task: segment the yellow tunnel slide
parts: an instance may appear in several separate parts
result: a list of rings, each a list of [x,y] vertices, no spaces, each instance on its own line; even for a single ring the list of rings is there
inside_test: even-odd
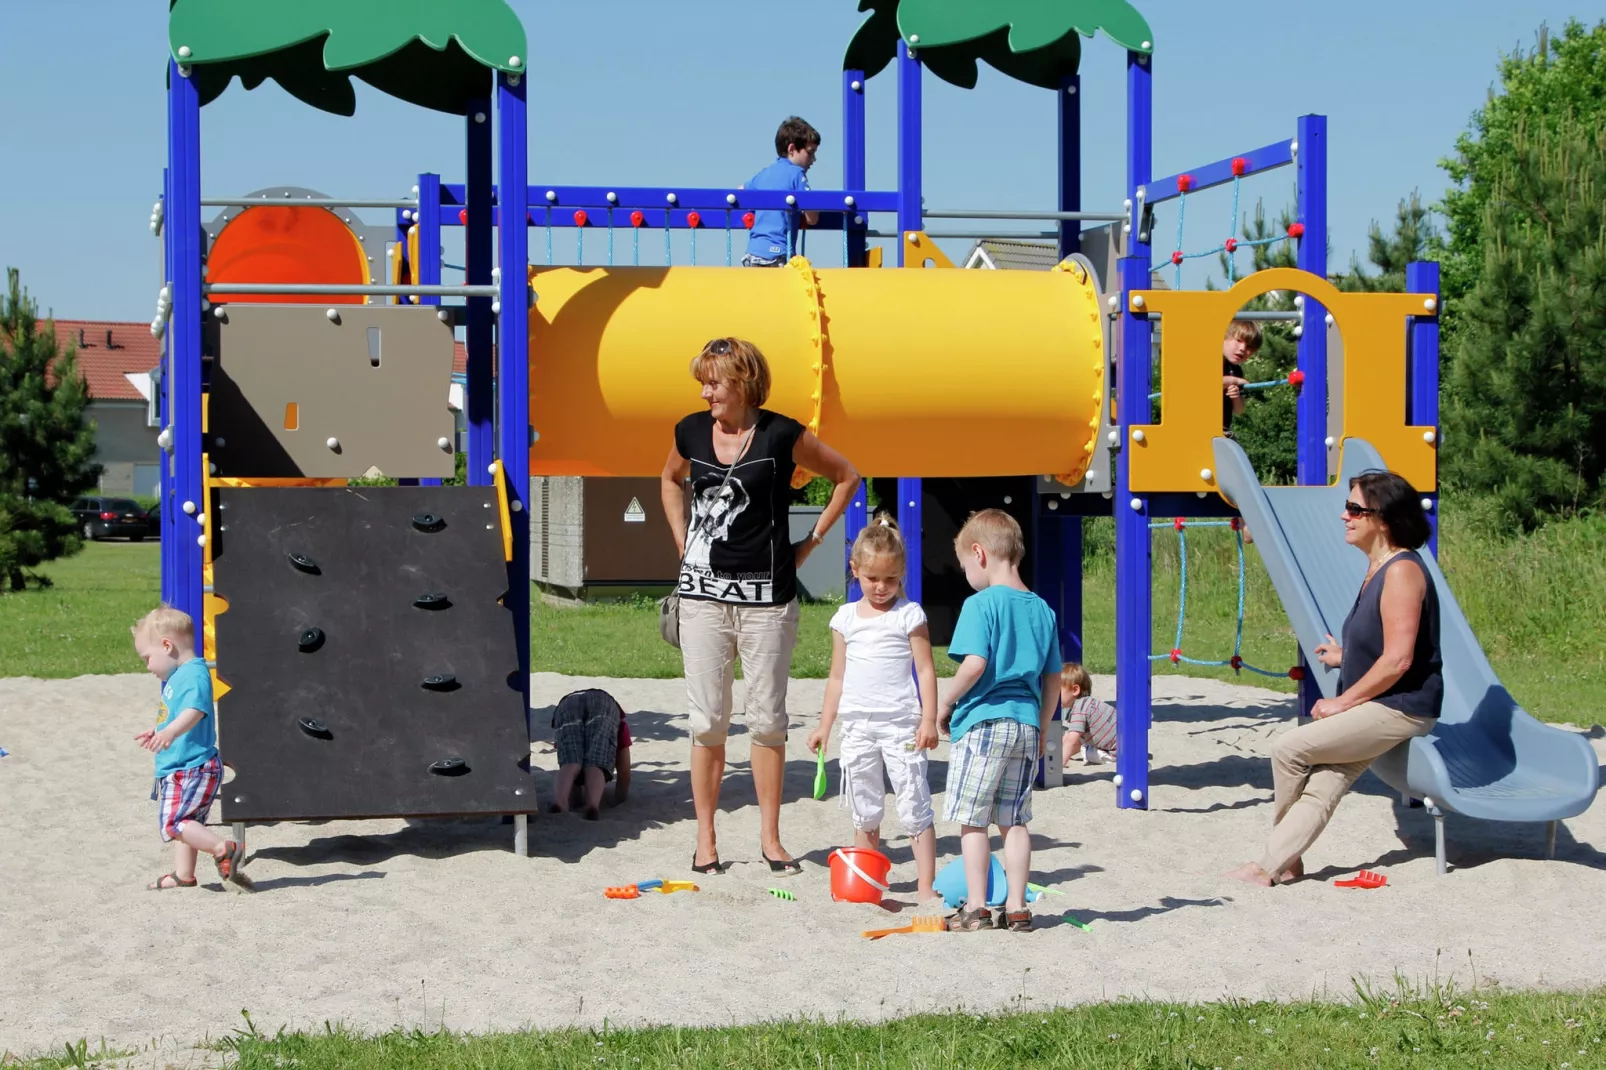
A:
[[[805,423],[865,473],[919,477],[1053,474],[1073,484],[1082,480],[1092,456],[1104,392],[1103,315],[1095,282],[1082,264],[1070,260],[1051,272],[934,270],[814,269],[800,257],[782,269],[704,268],[532,268],[531,285],[539,297],[530,314],[532,475],[647,476],[661,472],[677,420],[705,406],[687,367],[709,339],[734,335],[756,343],[770,362],[773,384],[766,406]]]

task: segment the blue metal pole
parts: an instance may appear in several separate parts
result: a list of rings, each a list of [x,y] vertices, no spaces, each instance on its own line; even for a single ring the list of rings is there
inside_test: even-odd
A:
[[[1330,477],[1327,438],[1328,367],[1326,309],[1307,293],[1304,310],[1304,329],[1298,343],[1297,363],[1304,376],[1297,404],[1297,481],[1303,485],[1325,485]],[[1297,122],[1297,213],[1306,230],[1297,248],[1297,268],[1327,279],[1328,187],[1327,119],[1320,115],[1304,115]],[[1301,713],[1306,716],[1321,696],[1314,673],[1302,657]]]
[[[842,78],[843,120],[843,189],[864,189],[866,182],[866,110],[864,73],[857,70],[844,70]],[[868,523],[868,484],[866,480],[861,482],[845,516],[845,554],[844,565],[847,577],[847,597],[850,602],[862,597],[861,589],[848,567],[853,543]],[[866,267],[866,249],[865,228],[852,226],[851,221],[846,237],[847,267]]]
[[[492,481],[487,467],[495,456],[495,411],[491,300],[487,298],[467,299],[465,412],[467,435],[467,480],[470,485],[487,485]],[[486,98],[469,102],[467,128],[467,177],[465,197],[468,218],[465,237],[466,281],[471,284],[489,284],[492,280],[493,252],[493,134],[490,99]]]
[[[527,85],[522,75],[498,74],[497,122],[500,147],[500,206],[502,225],[497,229],[500,269],[497,362],[499,429],[498,452],[504,471],[513,528],[508,590],[503,603],[513,616],[519,661],[519,689],[524,696],[527,723],[530,691],[530,544],[527,506],[529,494],[529,455],[534,433],[529,408],[529,310],[527,201],[528,164]]]
[[[174,543],[172,604],[196,620],[196,644],[200,652],[203,611],[203,570],[204,521],[208,503],[202,466],[202,349],[201,236],[200,104],[195,84],[170,60],[168,100],[168,162],[171,197],[166,207],[166,225],[170,228],[172,259],[167,266],[172,308],[168,343],[172,366],[171,391],[175,499],[178,506],[170,533]]]
[[[161,563],[160,597],[164,604],[173,604],[177,566],[175,554],[179,531],[177,517],[182,515],[176,508],[174,497],[176,493],[173,477],[173,452],[170,445],[159,449],[159,468],[160,557]],[[162,372],[158,398],[160,427],[167,432],[171,443],[172,410],[171,393],[173,378],[172,335],[169,331],[162,339]],[[173,242],[174,229],[168,217],[162,233],[163,251],[163,283],[170,279],[176,259]],[[168,207],[172,203],[171,168],[163,168],[164,218]]]
[[[1041,559],[1057,560],[1060,579],[1057,601],[1051,603],[1057,610],[1063,659],[1078,662],[1082,661],[1083,601],[1083,541],[1082,518],[1062,511],[1042,514],[1052,518],[1039,541]],[[1081,83],[1079,74],[1063,79],[1058,94],[1058,163],[1059,211],[1078,212],[1082,206],[1081,151]],[[1063,258],[1080,252],[1080,222],[1062,221],[1060,225],[1059,255]]]
[[[905,267],[905,234],[923,229],[922,174],[922,152],[921,63],[905,42],[899,41],[897,64],[899,101],[898,116],[898,264]],[[922,487],[920,478],[898,477],[897,520],[908,549],[906,591],[910,600],[921,601],[923,585]]]
[[[1147,498],[1133,494],[1130,483],[1130,426],[1149,421],[1151,326],[1146,317],[1131,314],[1131,292],[1150,288],[1151,251],[1139,216],[1126,238],[1127,255],[1120,260],[1122,291],[1122,327],[1117,379],[1117,415],[1122,447],[1117,454],[1114,505],[1117,565],[1116,650],[1118,746],[1118,808],[1148,808],[1148,741],[1152,696],[1150,652],[1152,624],[1151,544]],[[1152,170],[1152,70],[1150,57],[1129,51],[1127,71],[1128,117],[1127,158],[1128,195],[1136,205],[1139,191],[1150,181]]]
[[[1437,315],[1428,313],[1413,317],[1409,333],[1409,419],[1411,425],[1439,429],[1439,403],[1440,325]],[[1413,262],[1406,266],[1406,292],[1431,295],[1435,302],[1435,308],[1442,307],[1442,297],[1440,293],[1440,265],[1435,262]],[[1424,492],[1424,500],[1430,503],[1429,518],[1433,530],[1427,547],[1436,555],[1438,527],[1438,492]]]

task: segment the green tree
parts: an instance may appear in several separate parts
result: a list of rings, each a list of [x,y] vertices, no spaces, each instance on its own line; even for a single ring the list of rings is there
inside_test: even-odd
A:
[[[1533,51],[1515,50],[1499,62],[1500,92],[1491,89],[1486,104],[1473,114],[1469,129],[1456,140],[1456,155],[1440,162],[1456,186],[1446,193],[1443,204],[1448,234],[1443,283],[1448,315],[1446,330],[1454,332],[1460,302],[1475,289],[1486,264],[1483,230],[1488,206],[1502,168],[1511,160],[1517,131],[1524,128],[1531,137],[1555,128],[1569,117],[1586,124],[1606,121],[1606,22],[1598,22],[1592,29],[1572,19],[1558,38],[1542,27]]]
[[[36,306],[21,288],[17,269],[8,270],[8,292],[0,309],[0,574],[14,591],[24,589],[30,570],[43,562],[78,552],[82,546],[75,519],[68,506],[72,499],[95,484],[100,469],[92,460],[95,450],[95,428],[85,415],[89,400],[87,388],[77,368],[75,349],[59,354],[53,330],[39,328]]]
[[[1459,308],[1460,323],[1452,358],[1443,460],[1451,484],[1492,497],[1501,517],[1531,528],[1549,516],[1599,505],[1606,462],[1606,210],[1606,136],[1597,121],[1572,118],[1512,130],[1504,162],[1488,180],[1488,197],[1483,207],[1481,260],[1475,285]]]

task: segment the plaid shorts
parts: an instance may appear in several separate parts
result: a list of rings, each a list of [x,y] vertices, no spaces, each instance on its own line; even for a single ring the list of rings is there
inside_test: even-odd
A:
[[[204,825],[210,808],[215,799],[223,778],[222,765],[218,756],[214,755],[199,766],[175,771],[160,778],[155,793],[159,806],[159,821],[162,840],[167,843],[179,837],[179,826],[186,821],[193,821]]]
[[[603,690],[589,689],[571,693],[560,700],[554,711],[553,722],[558,762],[562,765],[592,766],[611,772],[616,764],[622,710],[612,696]]]
[[[950,751],[944,820],[974,827],[1027,825],[1031,817],[1031,792],[1039,746],[1040,728],[1009,719],[987,721],[966,732]]]

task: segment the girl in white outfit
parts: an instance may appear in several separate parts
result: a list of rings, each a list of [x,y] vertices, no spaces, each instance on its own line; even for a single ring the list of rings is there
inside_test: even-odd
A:
[[[907,552],[891,518],[880,517],[856,538],[849,563],[864,595],[861,600],[844,605],[831,619],[833,654],[820,723],[807,739],[811,753],[826,745],[838,716],[844,721],[839,760],[842,773],[842,795],[850,804],[855,831],[855,846],[878,850],[885,800],[883,769],[891,781],[900,819],[911,840],[917,867],[917,896],[922,900],[934,898],[936,851],[931,796],[927,776],[927,752],[937,745],[936,676],[926,616],[920,605],[901,596]]]

